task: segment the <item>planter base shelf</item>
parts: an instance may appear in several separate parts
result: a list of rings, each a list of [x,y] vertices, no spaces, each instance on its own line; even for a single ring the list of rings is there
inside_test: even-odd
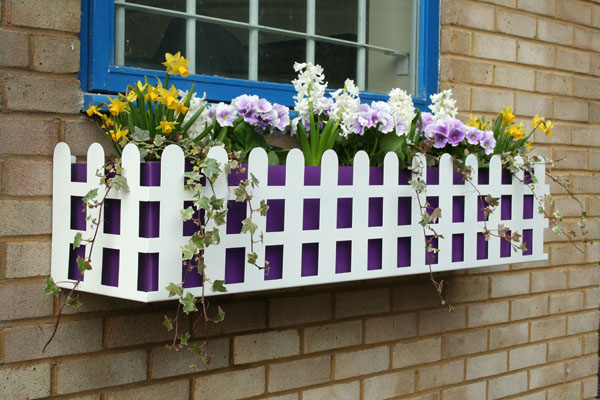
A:
[[[387,154],[383,168],[370,168],[367,153],[358,152],[353,167],[338,167],[337,156],[331,150],[325,153],[321,167],[305,167],[302,153],[296,149],[290,150],[286,166],[268,166],[265,150],[256,149],[251,152],[247,173],[253,174],[261,183],[252,191],[254,207],[264,198],[270,205],[266,218],[255,214],[252,218],[264,235],[264,242],[254,246],[260,260],[269,260],[268,272],[245,264],[250,245],[250,235],[240,233],[242,220],[247,216],[247,205],[233,201],[233,190],[243,175],[219,176],[214,187],[217,196],[229,199],[227,223],[220,228],[221,243],[205,251],[206,273],[211,280],[224,279],[229,294],[424,273],[429,272],[429,261],[434,272],[543,260],[548,259],[543,250],[543,232],[549,221],[536,211],[535,199],[521,172],[513,178],[502,170],[499,157],[492,157],[489,170],[478,170],[476,157],[470,155],[466,164],[472,167],[472,185],[453,174],[451,156],[443,155],[439,168],[415,168],[414,172],[427,182],[426,192],[420,195],[421,201],[442,209],[442,217],[432,227],[444,237],[431,242],[440,252],[426,254],[417,196],[409,184],[410,174],[398,169],[396,154]],[[171,145],[164,150],[161,163],[140,163],[139,149],[130,144],[124,150],[122,164],[131,191],[110,191],[92,257],[93,269],[86,272],[77,290],[144,302],[168,301],[167,284],[181,282],[186,268],[182,261],[181,247],[186,244],[195,227],[193,223],[181,221],[180,211],[192,202],[192,193],[184,190],[184,156],[180,148]],[[73,250],[71,245],[77,231],[87,239],[94,234],[82,208],[82,198],[89,190],[97,188],[101,197],[106,189],[99,185],[95,172],[105,164],[105,155],[99,143],[90,146],[86,164],[73,163],[68,145],[60,142],[54,152],[52,276],[60,287],[70,288],[79,277],[75,259],[86,254],[85,245]],[[528,250],[513,252],[509,243],[496,237],[486,241],[482,233],[485,223],[491,231],[501,224],[521,234]],[[499,208],[483,222],[482,199],[488,194],[501,199]],[[533,169],[537,180],[535,192],[540,199],[548,192],[542,164]],[[200,296],[202,278],[193,272],[186,281],[186,290]],[[227,162],[223,148],[212,148],[208,155],[221,163]],[[413,160],[413,167],[425,165],[421,155]],[[205,295],[215,295],[207,289]]]

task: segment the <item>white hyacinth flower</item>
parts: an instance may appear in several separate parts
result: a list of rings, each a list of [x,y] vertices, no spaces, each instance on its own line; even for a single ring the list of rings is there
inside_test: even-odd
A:
[[[439,120],[449,118],[455,118],[458,111],[456,107],[456,103],[452,96],[452,91],[449,89],[436,94],[430,96],[432,103],[429,107],[433,115],[435,120]]]

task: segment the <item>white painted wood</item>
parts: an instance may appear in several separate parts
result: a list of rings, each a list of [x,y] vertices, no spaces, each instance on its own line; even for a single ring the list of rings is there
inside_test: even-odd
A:
[[[250,292],[327,283],[426,273],[430,268],[425,262],[425,244],[416,194],[409,185],[398,185],[398,158],[391,152],[385,156],[383,185],[369,185],[369,158],[365,152],[359,152],[354,159],[353,185],[338,186],[338,159],[334,151],[327,151],[322,159],[321,184],[317,186],[304,186],[304,159],[300,150],[292,149],[288,154],[285,186],[268,186],[267,156],[263,148],[251,151],[248,171],[260,180],[260,186],[250,190],[254,196],[251,207],[257,209],[262,199],[284,199],[284,232],[266,232],[266,218],[255,214],[253,219],[264,236],[264,243],[254,244],[260,265],[264,263],[266,246],[283,245],[283,275],[281,279],[265,280],[264,271],[246,264],[243,282],[225,285],[230,293]],[[93,270],[87,272],[78,290],[145,302],[168,300],[168,293],[164,288],[171,282],[180,283],[182,279],[182,258],[181,247],[187,243],[180,214],[184,201],[193,200],[193,194],[184,190],[184,157],[181,149],[173,145],[166,147],[162,157],[160,187],[140,187],[140,153],[134,145],[127,145],[123,153],[123,168],[130,188],[129,192],[110,191],[108,198],[121,200],[120,234],[106,234],[100,227],[92,257]],[[430,185],[418,196],[424,206],[427,197],[438,196],[443,215],[433,227],[445,239],[439,239],[438,263],[431,266],[433,272],[548,259],[543,252],[543,230],[549,223],[538,211],[535,201],[533,219],[523,219],[523,196],[534,193],[529,186],[523,184],[523,172],[516,174],[510,185],[501,185],[501,163],[499,157],[493,156],[490,165],[490,184],[478,185],[478,160],[471,154],[465,163],[472,168],[471,181],[461,185],[453,185],[452,161],[449,155],[443,155],[440,162],[440,185]],[[70,229],[70,196],[84,196],[90,189],[97,188],[101,197],[106,190],[100,184],[95,172],[104,166],[105,156],[100,144],[90,146],[87,159],[87,183],[70,182],[72,156],[67,144],[61,143],[56,146],[54,154],[52,264],[52,276],[60,287],[71,288],[74,284],[68,280],[69,247],[77,231]],[[511,251],[510,257],[500,257],[500,238],[492,238],[488,243],[488,259],[477,260],[477,233],[483,231],[484,223],[477,221],[478,194],[499,197],[510,194],[512,207],[511,219],[502,222],[500,206],[485,224],[494,231],[500,223],[521,234],[524,229],[533,229],[533,254],[527,256]],[[220,226],[221,243],[205,250],[206,274],[212,281],[225,278],[226,249],[244,247],[247,254],[250,250],[250,236],[246,234],[226,234],[226,226]],[[138,253],[159,253],[158,291],[144,292],[138,290]],[[160,202],[160,229],[158,238],[139,238],[139,201]],[[118,287],[101,285],[103,247],[118,249],[120,254]],[[316,276],[302,276],[302,243],[319,243],[318,272]],[[319,229],[303,231],[303,199],[320,199]],[[336,243],[340,241],[351,241],[351,272],[336,273]],[[352,228],[337,229],[337,202],[338,198],[352,198]],[[368,239],[382,239],[382,269],[367,270]],[[411,266],[397,268],[397,240],[402,237],[411,237]],[[369,198],[383,198],[383,226],[368,226]],[[398,225],[398,197],[411,197],[411,225]],[[465,222],[452,223],[452,196],[465,196]],[[226,175],[222,174],[213,185],[216,195],[227,200],[234,200],[233,187],[228,187]],[[464,262],[452,262],[452,234],[464,234]],[[534,194],[541,199],[550,190],[544,179],[544,165],[536,165],[535,172],[538,181]],[[413,178],[426,179],[425,157],[418,154],[413,160]],[[228,159],[224,148],[212,148],[208,154],[223,166]],[[88,221],[84,239],[93,237],[93,228]],[[195,295],[202,294],[202,287],[185,289]],[[210,196],[213,189],[205,187],[203,193]],[[208,287],[204,295],[214,295]]]

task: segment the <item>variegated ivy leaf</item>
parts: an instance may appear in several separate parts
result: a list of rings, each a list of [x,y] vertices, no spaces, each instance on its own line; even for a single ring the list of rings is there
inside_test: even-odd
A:
[[[163,136],[161,135],[156,135],[153,142],[156,147],[161,147],[165,142],[165,140]]]
[[[187,244],[183,246],[182,245],[183,260],[188,260],[192,259],[194,255],[198,253],[198,248],[194,245],[190,243]]]
[[[74,238],[72,249],[76,249],[79,247],[80,247],[82,240],[82,234],[81,232],[77,232]]]
[[[112,185],[117,191],[119,190],[130,191],[127,181],[126,177],[125,177],[121,175],[116,175],[112,180]]]
[[[148,130],[145,130],[140,128],[136,126],[132,135],[132,139],[139,142],[144,142],[150,140],[150,134]]]
[[[252,221],[250,217],[248,217],[242,221],[242,226],[241,233],[244,233],[249,232],[253,235],[259,227],[253,222]]]
[[[203,170],[204,174],[208,177],[206,178],[213,180],[221,171],[219,164],[215,159],[209,158],[206,161],[206,165]]]
[[[500,198],[496,197],[494,197],[488,194],[485,198],[485,200],[487,203],[489,207],[496,207],[500,204],[499,203]]]
[[[82,304],[81,302],[71,297],[70,296],[67,300],[67,305],[68,305],[74,308],[79,308]]]
[[[210,206],[210,199],[206,196],[201,196],[195,203],[196,207],[200,210],[200,209],[209,210]]]
[[[183,288],[181,285],[177,285],[173,283],[171,283],[165,288],[169,293],[169,297],[178,296],[183,296]]]
[[[234,194],[237,202],[242,202],[245,200],[246,196],[246,190],[245,186],[241,183],[240,182],[239,186],[234,189]]]
[[[180,346],[183,347],[187,346],[190,336],[189,332],[185,332],[187,333],[181,335],[180,340]]]
[[[212,287],[212,291],[215,292],[227,292],[227,291],[224,285],[224,280],[215,280],[213,283]]]
[[[190,206],[181,211],[181,217],[183,221],[188,221],[192,219],[194,214],[194,209]]]
[[[77,262],[78,268],[81,274],[83,275],[87,270],[91,270],[92,268],[90,263],[81,257],[79,255],[77,258]]]
[[[171,331],[173,329],[173,325],[172,321],[169,317],[165,315],[164,317],[163,324],[166,327],[167,331]]]
[[[196,299],[194,295],[190,292],[188,292],[185,297],[183,297],[179,300],[180,302],[183,306],[183,311],[186,315],[192,312],[198,311],[198,309],[196,306]]]
[[[256,264],[258,258],[258,254],[256,252],[252,252],[247,254],[247,262],[250,264]]]
[[[225,313],[221,307],[219,305],[218,307],[218,313],[214,320],[214,323],[218,323],[223,321],[225,317]]]
[[[267,212],[269,208],[268,204],[267,204],[266,200],[262,199],[260,203],[260,207],[258,210],[261,216],[266,216]]]
[[[250,183],[253,188],[254,188],[261,183],[259,181],[254,174],[250,173],[251,178]]]
[[[47,294],[51,294],[57,297],[60,293],[60,289],[55,283],[52,277],[50,277],[45,280],[45,285],[46,285],[44,293]]]
[[[91,190],[82,198],[82,201],[84,204],[89,202],[91,200],[96,198],[98,193],[98,189],[96,188]]]
[[[442,212],[441,208],[435,208],[432,213],[430,217],[431,217],[431,221],[434,223],[437,222],[438,219],[442,217]]]

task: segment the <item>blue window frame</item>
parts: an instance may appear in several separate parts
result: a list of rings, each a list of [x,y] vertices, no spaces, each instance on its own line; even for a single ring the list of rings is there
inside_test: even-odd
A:
[[[82,0],[82,23],[80,35],[81,45],[81,60],[79,77],[84,95],[84,104],[95,104],[106,99],[106,95],[124,91],[127,85],[142,79],[144,75],[164,77],[164,72],[154,70],[114,65],[114,2],[105,0]],[[413,97],[415,105],[423,109],[429,102],[429,95],[438,91],[439,39],[440,22],[439,17],[439,0],[421,0],[419,4],[418,51],[416,89]],[[170,80],[185,91],[194,83],[196,92],[201,93],[206,92],[210,101],[228,101],[241,94],[255,94],[281,104],[293,106],[294,87],[290,84],[261,82],[204,75],[193,75],[185,79],[174,77]],[[361,99],[365,101],[380,100],[387,100],[387,95],[361,91]]]

